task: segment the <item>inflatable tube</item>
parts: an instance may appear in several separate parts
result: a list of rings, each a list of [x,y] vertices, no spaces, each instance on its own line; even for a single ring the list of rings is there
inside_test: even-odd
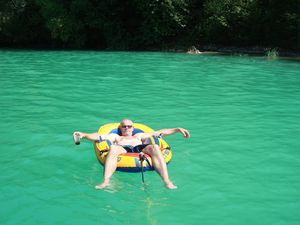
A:
[[[143,161],[141,166],[140,158],[139,157],[139,153],[127,153],[119,155],[117,165],[117,170],[127,172],[140,172],[143,166],[143,171],[155,170],[152,165],[152,161],[150,156],[146,154],[145,155],[146,160]],[[100,163],[104,165],[109,150],[109,146],[111,145],[110,141],[106,140],[99,141],[94,143],[94,148],[96,156]],[[168,165],[172,157],[172,153],[169,146],[166,141],[161,138],[154,137],[150,137],[146,144],[155,144],[159,145],[162,152],[165,160]],[[101,126],[98,131],[99,135],[106,135],[111,133],[115,133],[120,134],[119,123],[112,123]],[[151,128],[145,125],[137,123],[134,123],[134,128],[133,135],[137,133],[141,133],[154,132]]]

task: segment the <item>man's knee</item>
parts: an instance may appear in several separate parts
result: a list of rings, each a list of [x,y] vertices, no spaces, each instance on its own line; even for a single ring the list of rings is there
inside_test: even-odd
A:
[[[159,154],[161,153],[160,148],[158,145],[154,144],[155,145],[148,145],[145,150],[147,151],[145,152],[151,155]]]
[[[121,147],[117,145],[111,145],[109,150],[109,154],[111,155],[115,155],[117,156],[123,153],[124,153],[125,150]]]

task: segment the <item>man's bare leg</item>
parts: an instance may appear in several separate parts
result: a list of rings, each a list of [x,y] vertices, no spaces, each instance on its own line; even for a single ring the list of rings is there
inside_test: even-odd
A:
[[[106,188],[109,184],[110,183],[110,179],[113,174],[116,170],[117,166],[117,159],[120,154],[126,153],[126,151],[123,147],[116,145],[111,145],[105,162],[104,169],[103,182],[95,187],[97,189],[102,189]]]
[[[167,189],[176,189],[177,187],[170,181],[168,173],[167,166],[162,153],[158,145],[149,145],[143,149],[143,152],[150,155],[152,160],[153,165],[155,169],[158,173],[162,179]]]

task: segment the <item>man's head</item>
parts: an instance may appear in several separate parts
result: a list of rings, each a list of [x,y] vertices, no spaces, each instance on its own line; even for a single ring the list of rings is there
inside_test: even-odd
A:
[[[128,119],[123,119],[120,123],[119,127],[121,131],[122,136],[132,136],[133,128],[134,130],[133,125],[133,121]]]

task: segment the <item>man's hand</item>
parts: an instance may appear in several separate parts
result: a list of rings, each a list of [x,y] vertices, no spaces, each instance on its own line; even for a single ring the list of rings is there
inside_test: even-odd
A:
[[[73,133],[73,137],[78,136],[81,138],[85,137],[84,136],[84,134],[82,132],[76,131]]]
[[[190,136],[189,132],[188,131],[188,130],[182,128],[178,128],[179,130],[179,132],[181,132],[185,138],[189,138]]]

